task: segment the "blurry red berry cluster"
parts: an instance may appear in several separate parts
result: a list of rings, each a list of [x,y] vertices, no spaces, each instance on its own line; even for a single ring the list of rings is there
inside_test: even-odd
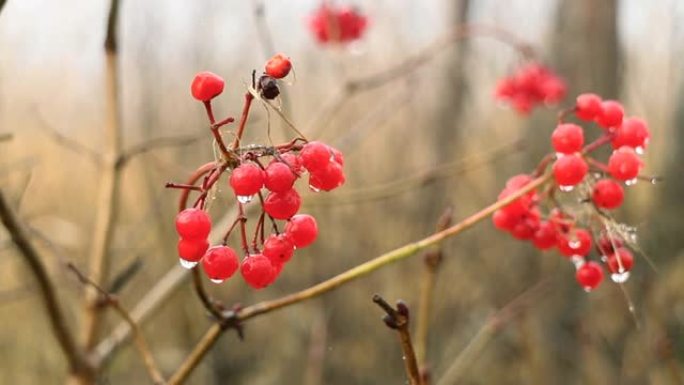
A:
[[[561,119],[550,137],[555,153],[546,158],[553,161],[552,171],[555,182],[543,189],[534,189],[494,213],[493,222],[497,228],[508,232],[518,239],[531,241],[534,246],[541,250],[556,248],[560,254],[573,261],[577,269],[576,278],[579,284],[588,291],[596,288],[604,278],[601,264],[586,259],[592,250],[596,250],[615,282],[625,282],[634,263],[633,255],[624,245],[624,236],[608,226],[610,216],[607,211],[620,207],[624,200],[624,186],[635,184],[643,164],[639,155],[645,151],[650,135],[648,127],[644,120],[636,117],[625,118],[622,105],[615,101],[603,100],[596,94],[582,94],[577,98],[575,107],[566,111],[566,115],[572,113],[581,122],[593,122],[600,128],[598,138],[586,146],[584,128],[578,124],[566,123]],[[523,174],[509,179],[498,199],[503,199],[519,191],[534,180],[534,176]],[[573,210],[564,206],[557,197],[557,193],[574,191],[578,191],[581,210],[574,210],[582,215],[573,215]],[[614,148],[606,165],[591,157],[592,151],[609,144]]]
[[[315,38],[320,43],[346,43],[360,39],[365,31],[368,24],[368,20],[366,16],[360,13],[358,9],[348,6],[336,7],[326,4],[324,4],[313,12],[309,19],[309,27]]]
[[[495,98],[500,101],[509,105],[521,114],[528,114],[537,105],[542,103],[549,104],[555,104],[561,101],[564,97],[566,93],[566,86],[564,81],[550,69],[540,63],[532,62],[516,70],[513,74],[500,80],[496,87],[495,94]]]
[[[254,288],[263,288],[274,282],[284,266],[292,257],[296,249],[307,247],[316,240],[318,233],[317,223],[313,216],[306,214],[298,214],[302,200],[295,186],[296,181],[308,174],[308,185],[312,191],[330,191],[344,184],[345,178],[343,169],[344,159],[340,151],[321,142],[311,141],[298,137],[289,142],[270,146],[253,144],[243,147],[238,147],[253,95],[248,92],[234,148],[229,149],[223,142],[219,128],[234,121],[231,117],[215,123],[210,101],[223,91],[225,81],[217,75],[209,72],[202,72],[197,74],[191,85],[191,94],[205,105],[215,138],[224,152],[224,159],[199,170],[191,185],[170,184],[166,186],[186,189],[185,200],[190,191],[198,191],[200,195],[194,205],[179,212],[175,221],[176,229],[179,236],[178,249],[181,265],[191,269],[200,262],[208,278],[217,283],[222,282],[235,274],[239,269],[245,281]],[[239,214],[224,236],[222,244],[210,247],[208,239],[213,224],[206,205],[207,196],[222,174],[229,174],[228,182],[233,192]],[[285,55],[277,54],[266,63],[264,72],[258,83],[254,82],[252,91],[259,92],[264,99],[271,99],[264,88],[263,78],[280,79],[288,75],[292,66],[290,60]],[[247,217],[243,206],[257,200],[260,214],[249,243],[246,228]],[[228,245],[229,236],[236,227],[241,234],[241,247],[244,257],[241,261],[236,250]],[[268,235],[266,221],[270,221],[272,229]],[[283,229],[279,229],[279,221],[285,221]],[[201,180],[200,186],[193,184]]]

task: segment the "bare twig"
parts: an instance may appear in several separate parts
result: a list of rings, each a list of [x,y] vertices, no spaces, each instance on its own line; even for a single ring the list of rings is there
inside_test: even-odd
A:
[[[48,122],[44,120],[40,114],[35,114],[42,123],[42,126],[47,135],[57,144],[78,154],[87,158],[96,164],[101,164],[103,160],[101,154],[92,149],[69,137],[62,134],[54,128]]]
[[[157,149],[169,147],[177,147],[190,145],[207,138],[206,133],[201,134],[185,135],[181,136],[165,137],[151,139],[137,145],[133,146],[122,152],[117,160],[117,164],[122,167],[135,157]]]
[[[120,303],[116,296],[108,292],[84,274],[71,262],[67,262],[67,268],[73,272],[81,283],[96,290],[102,298],[102,303],[113,308],[129,325],[133,331],[133,338],[136,346],[143,359],[146,368],[155,385],[160,385],[164,383],[163,377],[158,369],[153,356],[144,338],[141,330],[137,323],[133,320],[128,312]]]
[[[433,294],[437,276],[437,272],[443,258],[443,252],[440,244],[433,247],[424,254],[424,267],[421,281],[420,294],[420,299],[417,317],[415,344],[416,356],[420,370],[425,371],[427,367],[426,362],[427,341],[432,307]],[[439,219],[436,228],[436,232],[440,232],[451,226],[453,211],[451,207],[448,207]]]
[[[1,133],[0,136],[0,142],[7,141],[8,141],[12,140],[14,136],[13,135],[12,133]],[[4,1],[2,0],[0,0],[0,1]]]
[[[422,385],[422,379],[417,362],[410,336],[409,325],[409,319],[410,319],[408,306],[402,301],[397,301],[396,309],[389,305],[380,295],[376,294],[373,297],[373,301],[387,313],[382,319],[389,328],[397,330],[399,337],[403,353],[403,360],[405,365],[405,369],[411,385]]]
[[[37,251],[31,243],[26,230],[10,207],[4,194],[0,190],[0,219],[10,235],[12,240],[23,256],[37,282],[43,304],[47,312],[52,330],[67,360],[72,373],[91,372],[91,366],[77,345],[69,328],[61,308],[59,298],[55,295],[56,291],[53,283]]]
[[[6,0],[0,0],[0,13],[1,13],[6,3]]]

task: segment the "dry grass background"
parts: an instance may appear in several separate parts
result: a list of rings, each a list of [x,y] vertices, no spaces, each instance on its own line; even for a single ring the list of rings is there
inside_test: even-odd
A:
[[[434,380],[439,379],[483,326],[492,313],[541,280],[549,280],[538,297],[497,330],[478,340],[483,348],[463,363],[459,384],[682,384],[684,349],[684,263],[682,248],[684,111],[682,85],[684,7],[677,1],[619,0],[617,19],[620,52],[612,68],[578,64],[610,61],[605,50],[591,56],[571,51],[573,37],[559,33],[563,17],[555,13],[573,1],[471,0],[468,20],[507,28],[535,46],[583,91],[598,88],[625,101],[629,112],[644,116],[651,124],[654,139],[647,155],[648,172],[667,177],[662,185],[639,184],[629,190],[628,205],[615,215],[638,227],[641,246],[659,267],[654,273],[641,258],[627,287],[634,299],[639,327],[635,325],[618,286],[610,284],[587,296],[575,284],[572,266],[553,253],[541,254],[484,224],[444,244],[445,258],[437,282],[427,356]],[[373,23],[366,40],[348,50],[319,48],[308,36],[302,20],[317,2],[265,2],[266,19],[276,50],[287,52],[295,62],[298,81],[286,89],[292,118],[302,128],[343,149],[347,158],[348,182],[344,188],[323,197],[308,193],[304,210],[317,216],[322,236],[312,248],[300,251],[276,285],[255,293],[237,279],[212,289],[212,293],[226,302],[249,304],[307,287],[396,246],[429,234],[444,207],[453,206],[456,221],[494,200],[506,176],[528,169],[546,148],[555,112],[540,109],[527,120],[495,105],[490,96],[495,81],[514,65],[516,57],[509,48],[487,40],[470,41],[467,51],[450,49],[403,79],[350,99],[332,118],[315,128],[308,125],[346,78],[374,73],[412,54],[449,29],[455,18],[450,1],[355,1],[369,13]],[[59,3],[10,0],[0,16],[0,133],[12,132],[13,140],[0,142],[0,181],[27,223],[50,241],[36,240],[65,301],[70,322],[77,326],[83,287],[60,266],[56,252],[86,267],[99,180],[96,166],[86,158],[55,143],[48,132],[57,131],[96,151],[102,147],[104,56],[101,51],[107,2],[66,1]],[[390,300],[401,298],[417,309],[421,257],[413,257],[322,297],[248,322],[243,343],[231,332],[224,336],[188,383],[195,384],[383,384],[404,382],[401,354],[395,336],[385,328],[370,296],[377,291]],[[229,83],[218,104],[218,115],[238,115],[247,76],[267,57],[254,22],[253,1],[163,2],[123,2],[121,18],[121,104],[125,148],[153,138],[200,133],[206,128],[201,105],[191,100],[187,88],[193,73],[204,68],[222,74]],[[164,181],[179,181],[213,155],[208,138],[183,147],[157,150],[132,160],[123,173],[120,208],[111,251],[114,273],[138,258],[144,266],[121,293],[123,304],[130,308],[177,261],[173,226],[176,192],[163,190]],[[62,383],[65,365],[46,322],[32,279],[4,233],[0,235],[0,384]],[[163,372],[172,372],[210,323],[187,283],[142,327]],[[527,150],[511,150],[486,164],[380,199],[345,202],[351,192],[420,173],[443,163],[482,156],[492,148],[521,140]],[[126,346],[111,363],[100,381],[111,384],[148,383],[146,373],[134,350]],[[262,141],[268,118],[263,108],[254,108],[247,136]],[[600,16],[591,2],[584,0],[573,5],[585,10],[571,22]],[[459,100],[454,100],[454,62],[464,67]],[[229,208],[225,199],[211,208],[217,217]],[[598,40],[602,37],[585,31],[575,39]],[[274,133],[282,135],[281,125],[271,116]],[[106,323],[112,327],[120,321],[110,313]],[[613,70],[617,84],[605,85]]]

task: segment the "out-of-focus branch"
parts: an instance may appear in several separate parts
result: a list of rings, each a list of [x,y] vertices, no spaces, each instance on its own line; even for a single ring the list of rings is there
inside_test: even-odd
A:
[[[6,0],[0,0],[0,13],[1,13],[6,3]]]
[[[443,259],[443,253],[441,245],[437,245],[428,250],[424,255],[424,267],[421,281],[420,292],[420,298],[417,316],[417,320],[415,338],[415,345],[416,357],[420,370],[425,372],[427,368],[426,363],[426,355],[428,334],[432,309],[433,294],[437,276],[438,269]],[[453,211],[451,207],[448,207],[439,219],[436,228],[436,232],[440,232],[451,226]]]
[[[54,285],[37,251],[29,239],[28,233],[10,207],[4,194],[0,190],[0,219],[10,235],[11,239],[23,256],[37,282],[43,304],[47,312],[52,330],[66,358],[72,373],[76,373],[90,370],[91,366],[87,361],[83,353],[77,345],[63,313]]]
[[[13,134],[11,133],[0,133],[0,142],[8,141],[13,139]],[[3,0],[0,0],[1,1]]]
[[[373,302],[375,303],[387,313],[382,319],[388,327],[392,329],[397,330],[399,337],[403,353],[403,358],[405,369],[411,385],[422,385],[422,378],[418,366],[413,346],[411,342],[409,327],[409,310],[406,304],[402,301],[397,301],[396,309],[389,305],[380,295],[376,294],[373,297]]]
[[[208,137],[205,132],[201,134],[185,135],[181,136],[165,137],[151,139],[137,145],[131,147],[120,154],[116,162],[119,167],[123,167],[131,160],[135,157],[161,148],[170,147],[179,147],[193,144]]]
[[[36,114],[38,118],[43,124],[44,132],[57,144],[74,152],[87,158],[96,164],[100,164],[103,162],[102,155],[90,148],[71,138],[62,134],[52,127],[48,122],[43,119],[40,114]]]
[[[109,306],[115,310],[131,327],[135,344],[143,360],[145,366],[149,374],[155,385],[159,385],[164,384],[164,380],[157,366],[153,356],[138,324],[134,321],[129,313],[120,303],[117,297],[106,291],[96,283],[90,279],[84,274],[72,263],[68,261],[67,266],[76,276],[81,283],[94,289],[98,292],[101,297],[101,304]]]

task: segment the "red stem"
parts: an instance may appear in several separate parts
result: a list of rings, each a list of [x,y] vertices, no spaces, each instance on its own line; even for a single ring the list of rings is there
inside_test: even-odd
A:
[[[236,136],[232,144],[232,150],[234,151],[239,148],[241,139],[247,122],[252,101],[254,97],[251,93],[247,92],[245,95],[245,99],[242,112],[239,123],[238,129],[236,133]]]

